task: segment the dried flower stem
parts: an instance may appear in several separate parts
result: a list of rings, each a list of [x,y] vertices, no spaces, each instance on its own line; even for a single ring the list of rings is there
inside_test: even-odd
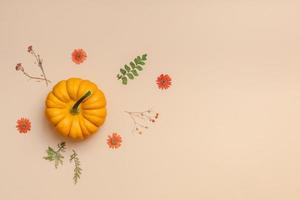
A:
[[[140,112],[135,112],[125,111],[130,117],[132,120],[134,124],[134,126],[132,132],[135,132],[139,134],[142,134],[143,131],[149,128],[147,125],[147,123],[151,122],[154,123],[158,117],[159,114],[155,112],[154,112],[149,109],[149,110],[144,111]]]
[[[48,82],[50,82],[47,78],[42,65],[42,58],[41,60],[40,55],[36,54],[34,50],[31,51],[31,52],[34,56],[36,60],[36,64],[37,63],[39,68],[41,69],[42,73],[42,78],[43,76],[42,80],[44,80],[46,84],[46,86],[48,86]]]
[[[23,71],[22,71],[25,76],[31,79],[40,80],[48,82],[46,83],[51,83],[51,81],[45,78],[35,77],[28,74],[27,72]]]
[[[43,65],[42,59],[41,59],[39,54],[36,54],[32,47],[33,46],[29,46],[27,52],[33,55],[36,61],[35,62],[41,70],[42,74],[41,73],[40,77],[33,76],[26,72],[25,71],[24,66],[23,68],[22,63],[18,63],[15,68],[17,72],[18,71],[22,71],[23,74],[30,79],[33,79],[37,81],[37,82],[44,81],[45,81],[47,87],[49,82],[50,83],[51,81],[46,78],[46,75],[44,70]]]
[[[125,111],[128,115],[129,113],[130,118],[133,120],[134,124],[135,127],[139,126],[144,128],[147,129],[147,127],[142,124],[138,122],[137,121],[134,116],[137,116],[132,112]]]

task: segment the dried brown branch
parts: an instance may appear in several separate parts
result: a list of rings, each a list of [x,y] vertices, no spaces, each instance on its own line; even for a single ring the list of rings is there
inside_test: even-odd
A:
[[[139,112],[135,112],[125,111],[130,117],[132,119],[134,126],[132,130],[132,132],[139,133],[137,134],[142,134],[144,130],[148,129],[149,128],[148,124],[150,123],[154,123],[158,119],[159,113],[154,112],[150,109],[145,111]]]
[[[18,63],[15,68],[18,71],[22,71],[23,74],[30,79],[33,79],[39,82],[44,80],[47,87],[49,82],[50,83],[52,82],[48,79],[47,79],[43,66],[42,58],[41,60],[39,53],[38,55],[33,49],[32,46],[29,46],[27,51],[34,56],[35,60],[36,60],[35,62],[38,66],[40,69],[42,73],[41,77],[33,76],[26,72],[21,63]]]
[[[32,46],[29,46],[28,48],[28,52],[32,54],[32,56],[33,54],[36,60],[36,62],[38,66],[41,70],[43,79],[45,81],[46,85],[47,87],[48,85],[49,80],[47,78],[44,70],[43,65],[42,59],[41,59],[39,54],[36,54],[34,50],[33,51]]]
[[[45,78],[35,77],[28,74],[27,72],[23,71],[22,71],[25,76],[31,79],[33,79],[37,80],[46,81],[47,83],[51,83],[51,81]]]

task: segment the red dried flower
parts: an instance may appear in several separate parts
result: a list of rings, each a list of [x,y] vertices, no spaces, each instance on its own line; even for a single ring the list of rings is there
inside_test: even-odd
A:
[[[159,75],[156,81],[157,84],[159,89],[168,89],[171,85],[171,81],[172,81],[171,77],[167,74],[163,75],[165,74],[161,74],[160,77]]]
[[[32,50],[32,45],[30,45],[27,50],[30,54],[31,53],[33,49]]]
[[[112,133],[114,134],[108,136],[107,143],[110,148],[115,149],[119,148],[120,147],[122,142],[122,138],[119,134],[115,133]]]
[[[31,130],[31,121],[30,123],[29,119],[25,118],[21,118],[17,120],[17,124],[16,126],[17,130],[21,133],[26,133]]]
[[[19,70],[24,71],[24,69],[21,63],[18,63],[15,68],[17,71],[21,71]]]
[[[82,63],[86,60],[87,56],[86,52],[82,49],[75,49],[72,53],[72,61],[77,64],[78,64]]]

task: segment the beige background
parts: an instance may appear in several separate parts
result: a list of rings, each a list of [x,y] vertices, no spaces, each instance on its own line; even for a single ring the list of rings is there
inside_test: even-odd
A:
[[[0,0],[0,6],[1,104],[0,177],[0,198],[5,200],[34,199],[52,200],[57,199],[82,199],[179,200],[183,199],[228,200],[296,200],[300,199],[300,128],[299,124],[300,114],[300,25],[300,2],[288,0],[276,1],[259,0],[255,1],[144,1],[29,1]],[[34,49],[41,54],[48,77],[54,82],[73,76],[89,79],[97,83],[105,92],[108,100],[108,118],[100,133],[82,143],[68,142],[68,147],[76,149],[82,162],[83,174],[78,184],[74,186],[72,182],[72,167],[67,163],[58,170],[42,158],[48,145],[54,146],[64,139],[54,133],[43,116],[44,100],[52,85],[47,89],[43,83],[30,82],[20,73],[14,70],[16,63],[21,62],[28,71],[38,75],[39,69],[33,65],[32,57],[26,52],[27,45],[33,45]],[[141,136],[130,133],[133,124],[123,110],[142,110],[152,108],[161,114],[160,120]],[[149,56],[147,66],[139,78],[124,86],[114,78],[120,67],[145,51]],[[167,91],[158,90],[154,80],[160,73],[169,73],[173,79],[173,86]],[[32,122],[32,131],[26,135],[19,134],[15,128],[15,121],[21,116],[29,117]],[[120,149],[112,150],[106,146],[106,137],[115,131],[121,134],[124,141]],[[87,61],[79,66],[71,62],[70,55],[74,48],[84,48],[88,54]]]

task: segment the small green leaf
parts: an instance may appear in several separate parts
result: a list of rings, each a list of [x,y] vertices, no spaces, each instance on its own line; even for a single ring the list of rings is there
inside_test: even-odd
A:
[[[47,156],[43,157],[45,160],[54,161],[54,165],[56,169],[58,166],[63,164],[63,160],[64,156],[60,153],[65,151],[65,146],[66,146],[65,142],[60,142],[62,143],[58,144],[58,150],[54,150],[54,149],[50,147],[48,147],[47,151],[46,149]]]
[[[122,75],[118,74],[117,76],[118,80],[122,78]]]
[[[138,76],[138,73],[135,69],[131,71],[134,76]]]
[[[141,66],[137,65],[136,68],[140,71],[144,70],[143,69]]]
[[[135,68],[135,64],[132,62],[130,62],[130,66],[132,67],[133,70]]]
[[[120,71],[124,76],[126,73],[126,71],[125,70],[121,68]]]
[[[147,54],[143,54],[145,55],[142,55],[142,59],[145,60],[147,60]]]
[[[124,66],[127,72],[129,72],[131,70],[129,66],[127,65]]]
[[[134,77],[131,73],[127,73],[128,78],[132,80],[133,78],[134,80]]]
[[[129,64],[124,65],[124,67],[120,69],[121,74],[120,72],[117,76],[118,81],[119,80],[122,80],[122,84],[127,85],[128,81],[134,79],[134,77],[140,76],[138,72],[143,70],[143,66],[146,65],[147,55],[148,54],[143,54],[143,55],[135,57]]]
[[[124,75],[124,77],[122,77],[122,84],[127,85],[127,79]]]

